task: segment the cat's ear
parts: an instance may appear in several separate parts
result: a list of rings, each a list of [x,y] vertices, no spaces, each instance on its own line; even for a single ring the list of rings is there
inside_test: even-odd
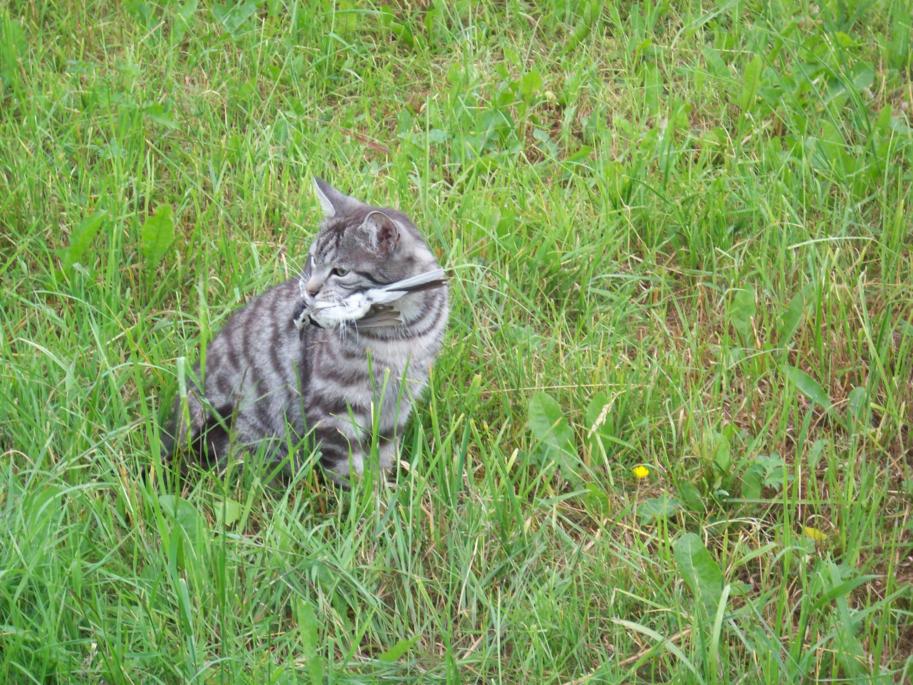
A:
[[[381,255],[389,255],[393,253],[400,242],[401,230],[396,221],[383,212],[375,210],[369,213],[359,230],[372,248]]]
[[[326,219],[349,213],[362,204],[359,201],[342,193],[331,186],[325,181],[314,176],[314,190],[319,203]]]

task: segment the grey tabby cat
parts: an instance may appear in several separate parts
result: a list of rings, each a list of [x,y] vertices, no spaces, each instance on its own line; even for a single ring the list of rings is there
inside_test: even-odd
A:
[[[233,315],[207,348],[202,384],[188,390],[186,406],[178,396],[171,427],[164,439],[166,451],[190,444],[209,462],[222,463],[235,444],[243,451],[265,445],[271,458],[279,461],[310,431],[321,452],[321,462],[335,480],[344,481],[352,470],[361,473],[368,463],[373,429],[376,425],[380,466],[386,470],[396,462],[400,437],[415,402],[426,385],[431,367],[440,349],[449,311],[447,285],[412,292],[388,307],[372,309],[363,319],[327,329],[304,323],[303,311],[317,303],[338,302],[346,295],[440,268],[415,225],[398,210],[368,206],[315,178],[315,192],[326,217],[310,249],[303,274],[265,292]]]

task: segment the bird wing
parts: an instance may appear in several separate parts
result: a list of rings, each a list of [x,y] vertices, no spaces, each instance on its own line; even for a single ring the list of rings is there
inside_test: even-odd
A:
[[[391,307],[381,306],[376,306],[371,309],[368,314],[355,322],[357,328],[363,330],[401,325],[403,322],[401,314],[397,309]]]
[[[408,294],[441,287],[446,284],[446,278],[443,269],[434,269],[434,270],[420,274],[376,288],[369,289],[366,294],[370,302],[374,304],[388,304],[394,302]]]

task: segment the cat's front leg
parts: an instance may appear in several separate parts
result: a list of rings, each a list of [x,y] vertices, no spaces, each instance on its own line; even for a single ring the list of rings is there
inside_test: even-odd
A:
[[[398,462],[400,454],[400,438],[398,436],[391,438],[382,438],[378,447],[380,466],[383,471],[390,471]]]
[[[359,440],[350,438],[343,430],[341,426],[335,425],[334,419],[321,419],[314,430],[314,436],[321,454],[321,463],[337,482],[344,483],[348,475],[353,472],[362,475],[366,456]]]

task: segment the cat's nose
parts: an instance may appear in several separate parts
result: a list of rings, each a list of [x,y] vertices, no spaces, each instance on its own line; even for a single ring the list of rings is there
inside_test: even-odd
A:
[[[319,292],[321,288],[322,284],[314,278],[310,278],[305,285],[305,289],[308,295],[312,297],[316,296]]]

